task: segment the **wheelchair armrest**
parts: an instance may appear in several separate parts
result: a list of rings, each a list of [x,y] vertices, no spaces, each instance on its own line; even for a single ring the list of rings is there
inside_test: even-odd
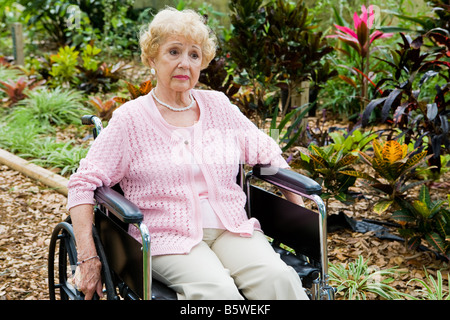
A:
[[[297,192],[308,195],[320,195],[322,192],[322,188],[317,182],[310,178],[291,170],[280,168],[275,167],[268,165],[255,165],[252,171],[252,175],[257,178],[270,183],[277,186],[291,191],[295,193]]]
[[[143,221],[143,216],[139,208],[134,204],[119,193],[113,190],[112,188],[103,186],[96,189],[95,194],[95,198],[99,204],[104,206],[112,213],[122,222],[130,224],[139,223]]]

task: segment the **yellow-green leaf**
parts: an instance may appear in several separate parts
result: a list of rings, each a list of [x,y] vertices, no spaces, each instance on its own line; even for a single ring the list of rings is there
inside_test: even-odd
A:
[[[373,142],[374,156],[377,159],[381,159],[383,158],[382,153],[382,148],[381,144],[378,140],[374,140]]]
[[[419,213],[425,218],[426,218],[430,215],[430,211],[427,206],[426,203],[418,200],[414,200],[412,203],[413,206],[415,210]]]
[[[358,158],[357,156],[353,156],[352,154],[348,154],[345,156],[337,162],[336,167],[339,168],[344,167],[351,164],[355,162]]]
[[[392,205],[393,201],[394,200],[381,200],[383,201],[379,201],[374,207],[374,212],[379,213],[377,214],[381,214],[384,212]]]
[[[328,167],[326,161],[324,159],[312,154],[311,153],[310,157],[313,162],[315,167],[324,167],[324,168]]]
[[[388,140],[383,147],[382,151],[383,159],[389,163],[390,164],[392,164],[404,158],[402,145],[401,145],[395,140]]]

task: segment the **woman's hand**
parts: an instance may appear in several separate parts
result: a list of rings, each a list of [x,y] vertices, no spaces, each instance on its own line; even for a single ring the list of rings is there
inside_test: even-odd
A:
[[[302,197],[299,195],[294,193],[280,188],[280,190],[287,200],[300,206],[304,206],[304,202]]]
[[[74,278],[76,287],[79,291],[83,292],[85,296],[85,300],[91,300],[95,292],[100,296],[98,297],[103,297],[103,293],[102,290],[103,288],[101,276],[101,271],[102,265],[99,259],[91,259],[79,265],[76,269]]]
[[[77,289],[85,294],[85,300],[91,300],[95,292],[101,297],[103,296],[102,290],[101,273],[102,264],[97,257],[97,253],[92,235],[93,217],[93,206],[88,204],[81,204],[70,209],[70,213],[76,241],[79,261],[84,261],[76,267],[74,279]]]

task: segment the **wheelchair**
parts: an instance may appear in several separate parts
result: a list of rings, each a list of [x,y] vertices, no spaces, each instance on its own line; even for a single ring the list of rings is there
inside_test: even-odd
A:
[[[311,179],[293,171],[268,166],[256,165],[249,172],[245,173],[242,165],[237,180],[247,194],[247,202],[246,209],[249,217],[254,217],[258,219],[264,232],[274,249],[286,263],[294,268],[302,280],[303,286],[311,300],[334,300],[335,289],[328,284],[327,234],[327,215],[324,204],[320,196],[321,188],[319,184]],[[177,296],[174,291],[152,277],[151,254],[150,249],[151,235],[143,222],[143,216],[138,207],[126,199],[118,186],[98,188],[95,192],[96,203],[94,213],[93,237],[102,266],[102,280],[104,284],[104,296],[109,300],[176,300]],[[85,296],[75,287],[73,279],[77,263],[77,251],[73,228],[69,217],[54,228],[49,246],[48,269],[49,300],[82,300]],[[281,188],[300,195],[311,200],[317,208],[317,212],[294,204],[279,196],[275,188]],[[82,116],[82,124],[93,125],[93,134],[95,139],[103,128],[101,120],[95,116]],[[128,234],[129,228],[139,228],[142,242],[138,241]]]

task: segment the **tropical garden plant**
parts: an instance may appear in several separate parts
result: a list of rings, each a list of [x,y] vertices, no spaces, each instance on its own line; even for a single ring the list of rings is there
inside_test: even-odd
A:
[[[369,144],[378,137],[378,133],[374,133],[369,131],[365,132],[359,129],[354,129],[349,132],[341,131],[343,130],[338,130],[328,133],[332,139],[334,148],[337,151],[342,149],[345,154],[350,152],[354,155],[358,155],[358,152],[363,152],[370,148]]]
[[[10,107],[15,104],[19,102],[19,101],[28,97],[27,91],[31,90],[44,83],[43,79],[38,82],[36,78],[28,79],[24,76],[22,76],[16,80],[11,79],[6,81],[0,81],[0,92],[3,92],[6,97],[2,99],[6,107]]]
[[[311,80],[313,71],[322,68],[322,58],[332,51],[331,47],[327,44],[321,33],[312,31],[311,18],[302,0],[295,3],[278,0],[270,1],[265,4],[262,0],[243,1],[239,0],[230,1],[232,32],[224,44],[224,50],[229,54],[235,65],[234,69],[239,75],[234,81],[241,85],[248,85],[251,90],[243,91],[246,95],[236,97],[236,104],[249,114],[252,112],[257,115],[259,125],[274,114],[276,104],[279,103],[281,88],[287,92],[287,98],[279,110],[282,118],[289,112],[288,107],[291,103],[291,97],[295,95],[300,83],[305,80]],[[325,81],[316,77],[319,84]],[[300,107],[293,103],[291,107]],[[327,74],[332,74],[328,70]]]
[[[54,86],[61,86],[81,90],[87,93],[95,93],[103,91],[111,91],[113,85],[117,83],[123,75],[123,71],[129,69],[130,65],[119,61],[119,62],[112,65],[100,61],[98,55],[102,51],[91,42],[80,50],[73,47],[66,46],[59,48],[58,53],[50,56],[49,68],[50,68],[48,81]],[[39,70],[44,76],[47,70]]]
[[[358,160],[358,156],[342,148],[335,150],[334,145],[330,145],[322,147],[311,144],[307,148],[303,148],[299,158],[292,162],[292,166],[303,171],[309,176],[320,183],[324,187],[324,191],[321,196],[326,200],[326,205],[328,206],[329,199],[333,197],[338,200],[345,203],[350,203],[354,200],[349,193],[349,188],[354,185],[356,178],[344,173],[348,170],[355,170],[351,167]]]
[[[373,140],[373,156],[363,152],[359,152],[361,158],[366,165],[374,171],[374,176],[366,172],[353,170],[344,170],[340,173],[359,178],[368,181],[370,188],[383,195],[374,205],[374,211],[381,214],[390,208],[392,205],[401,207],[406,195],[406,191],[418,185],[425,183],[425,181],[421,180],[410,182],[415,175],[414,170],[426,160],[426,151],[415,150],[412,152],[408,152],[408,145],[399,143],[395,140],[389,140],[383,143],[377,140]]]
[[[54,89],[43,88],[32,91],[26,99],[21,100],[18,104],[7,117],[9,121],[14,121],[21,122],[25,125],[27,121],[40,123],[44,127],[52,128],[56,126],[66,126],[70,124],[81,124],[80,116],[89,110],[82,103],[84,98],[81,92],[73,90],[67,90],[58,87]]]
[[[426,281],[421,279],[416,278],[412,279],[407,283],[409,284],[414,282],[418,282],[422,287],[421,289],[415,290],[419,295],[411,295],[402,293],[402,295],[412,300],[450,300],[450,292],[445,289],[443,277],[441,271],[437,269],[436,279],[430,274],[429,274],[425,268]],[[447,284],[449,280],[449,275],[447,272]]]
[[[290,162],[292,168],[302,170],[322,184],[327,201],[333,197],[347,204],[354,199],[350,190],[358,177],[364,179],[380,198],[375,207],[377,212],[395,211],[392,217],[402,226],[399,231],[412,249],[422,240],[428,240],[433,249],[448,257],[448,210],[440,200],[429,201],[426,192],[414,188],[433,175],[421,171],[421,181],[416,181],[419,166],[440,148],[441,173],[448,162],[446,127],[448,116],[448,35],[433,28],[447,29],[448,21],[427,20],[427,16],[412,17],[406,22],[419,24],[423,28],[414,30],[423,36],[412,40],[412,35],[401,34],[397,50],[385,51],[373,45],[393,43],[386,33],[400,30],[376,24],[373,7],[369,6],[354,10],[354,1],[320,1],[324,9],[339,4],[351,13],[347,19],[335,14],[338,45],[333,52],[326,37],[333,28],[317,19],[315,8],[307,8],[312,1],[252,0],[247,1],[233,0],[230,4],[230,27],[220,25],[218,56],[200,76],[201,85],[222,91],[261,128],[277,130],[279,143],[285,153],[300,150],[305,152]],[[25,68],[21,70],[8,63],[12,58],[0,58],[0,97],[5,108],[0,110],[0,146],[66,176],[74,172],[88,148],[80,136],[72,137],[72,131],[77,129],[81,114],[96,112],[105,122],[110,119],[113,110],[129,100],[148,93],[152,86],[151,81],[135,85],[120,72],[128,66],[123,63],[114,64],[117,58],[137,54],[136,33],[143,17],[146,21],[153,9],[133,10],[129,0],[58,0],[20,1],[6,0],[0,4],[2,10],[15,2],[14,8],[0,11],[0,50],[12,55],[9,23],[19,21],[25,24],[27,58]],[[369,266],[361,258],[340,267],[330,267],[333,282],[339,289],[339,294],[349,299],[395,298],[397,293],[389,286],[394,270],[382,271]],[[392,142],[372,142],[381,131],[364,130],[352,123],[348,125],[348,131],[336,130],[328,124],[343,115],[346,103],[355,108],[358,120],[361,109],[359,101],[368,102],[374,98],[363,117],[364,125],[379,125],[379,119],[395,126],[390,137],[409,145],[409,150]],[[298,106],[291,98],[299,91],[299,81],[310,81],[310,105]],[[77,104],[62,100],[55,107],[49,94],[57,91],[70,97],[75,88],[80,98]],[[41,79],[47,80],[48,93],[32,88]],[[213,11],[202,11],[210,24],[217,26]],[[315,115],[315,105],[323,110],[305,126],[306,114]],[[71,21],[70,11],[79,8],[79,21]],[[61,128],[68,128],[70,138],[60,139]],[[408,1],[381,0],[377,3],[402,4]],[[407,13],[400,7],[394,17],[406,17]],[[442,0],[432,0],[436,7],[447,8]],[[176,5],[180,10],[187,4],[182,0]],[[362,173],[360,168],[368,168],[372,175]],[[336,68],[344,69],[337,79]],[[374,90],[368,91],[368,83],[373,84]],[[70,28],[70,23],[78,23],[77,28]],[[439,15],[446,16],[448,12],[440,10]],[[325,15],[332,10],[322,10]],[[431,162],[431,168],[438,167]]]
[[[448,208],[449,203],[447,199],[440,199],[432,201],[429,190],[425,185],[422,185],[420,191],[418,199],[409,202],[403,201],[401,209],[394,212],[392,218],[403,226],[399,230],[400,235],[407,239],[407,245],[412,249],[417,249],[420,245],[423,238],[430,246],[440,254],[450,260],[450,212]],[[446,204],[447,208],[444,207]]]
[[[59,88],[52,89],[40,88],[29,93],[28,97],[20,101],[12,108],[3,112],[2,116],[6,121],[0,124],[0,147],[10,151],[24,158],[48,168],[57,168],[60,174],[66,175],[74,172],[78,166],[79,162],[87,153],[86,147],[80,145],[71,139],[64,141],[60,141],[55,137],[55,133],[70,126],[79,126],[81,122],[80,117],[93,112],[82,104],[83,94],[77,91]]]
[[[389,300],[397,299],[401,297],[401,293],[391,286],[389,284],[394,281],[394,277],[397,273],[396,268],[380,269],[376,267],[369,266],[367,261],[364,261],[363,257],[361,255],[356,261],[343,264],[330,265],[329,270],[329,278],[330,284],[337,288],[337,294],[343,296],[342,298],[346,300],[364,300],[378,298]]]
[[[354,11],[353,20],[353,28],[348,27],[344,20],[337,15],[338,20],[341,25],[337,24],[333,25],[337,28],[336,34],[327,36],[331,38],[337,38],[346,45],[337,49],[349,57],[351,62],[356,57],[356,66],[351,66],[352,62],[348,67],[359,79],[357,84],[350,76],[340,75],[340,78],[355,88],[359,88],[360,91],[361,111],[368,102],[368,83],[373,83],[369,76],[370,67],[371,45],[375,40],[383,38],[391,37],[392,33],[383,33],[382,31],[373,29],[376,16],[373,5],[366,8],[366,5],[361,5],[361,15]]]
[[[429,165],[435,167],[438,172],[441,166],[440,155],[450,151],[450,138],[448,112],[450,101],[447,97],[450,90],[450,62],[448,58],[450,50],[450,41],[448,37],[436,32],[431,32],[424,36],[420,36],[413,40],[408,36],[401,33],[402,41],[397,50],[392,50],[389,60],[385,59],[380,59],[393,68],[392,75],[384,78],[377,83],[381,96],[371,101],[366,107],[362,116],[362,123],[365,127],[374,119],[384,122],[389,120],[402,131],[407,143],[414,139],[418,145],[427,145],[428,155],[432,155]],[[443,46],[424,51],[426,38],[433,38]],[[425,84],[432,79],[441,80],[441,83],[434,81],[434,88],[426,88]],[[381,112],[373,112],[377,108],[381,108]]]

